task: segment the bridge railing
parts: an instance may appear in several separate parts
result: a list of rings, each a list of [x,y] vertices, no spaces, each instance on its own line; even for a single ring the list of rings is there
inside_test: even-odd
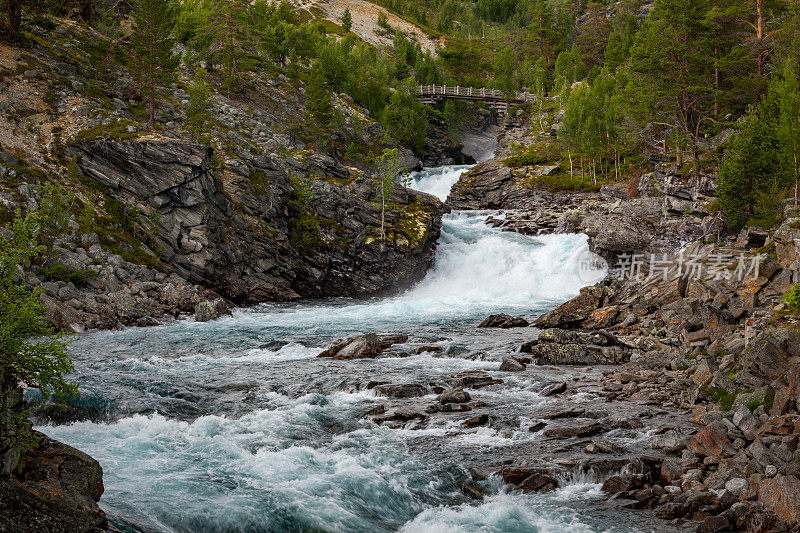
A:
[[[417,96],[434,98],[441,97],[451,97],[469,99],[500,100],[512,102],[527,102],[535,100],[535,95],[527,92],[515,92],[513,96],[506,96],[502,90],[492,89],[442,85],[420,85],[416,87]]]

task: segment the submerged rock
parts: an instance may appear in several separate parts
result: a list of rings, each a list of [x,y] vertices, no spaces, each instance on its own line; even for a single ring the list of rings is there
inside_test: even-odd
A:
[[[547,397],[565,392],[567,389],[567,384],[564,382],[557,383],[553,383],[545,387],[540,393],[540,395]]]
[[[544,433],[545,437],[556,438],[587,437],[595,435],[603,431],[603,427],[598,421],[587,421],[583,422],[577,422],[573,423],[568,426],[553,427],[545,430]]]
[[[521,317],[512,317],[504,313],[500,314],[491,315],[479,324],[477,328],[496,328],[507,329],[521,327],[526,327],[530,325],[528,321]]]
[[[383,350],[390,347],[395,344],[405,342],[409,339],[407,335],[377,335],[373,333],[341,340],[335,342],[329,347],[319,354],[318,357],[331,357],[335,359],[348,359],[373,358],[380,354]]]
[[[378,385],[375,389],[376,393],[382,396],[396,398],[408,398],[424,396],[427,390],[422,385],[416,384],[391,384],[389,385]]]
[[[501,371],[515,372],[522,371],[526,370],[526,366],[524,363],[513,357],[506,357],[503,361],[499,369]]]

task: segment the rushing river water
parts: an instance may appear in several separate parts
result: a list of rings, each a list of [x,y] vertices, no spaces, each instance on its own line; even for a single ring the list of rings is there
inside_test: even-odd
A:
[[[546,495],[527,495],[507,490],[494,475],[480,482],[488,494],[482,501],[471,500],[460,490],[475,463],[510,462],[537,438],[525,413],[552,400],[538,396],[544,378],[535,371],[514,375],[498,372],[499,362],[532,335],[528,328],[500,332],[474,328],[488,314],[502,312],[534,317],[574,295],[586,283],[578,277],[578,261],[588,248],[585,235],[558,235],[534,238],[492,229],[483,222],[489,213],[455,212],[445,217],[434,267],[422,281],[403,294],[389,298],[359,301],[348,299],[263,305],[205,324],[188,319],[156,327],[84,334],[72,345],[83,402],[105,413],[97,420],[39,429],[94,456],[104,468],[105,493],[100,503],[114,524],[126,531],[288,531],[527,532],[637,531],[646,528],[631,515],[591,505],[601,496],[598,483],[579,474],[564,479],[560,490]],[[365,385],[371,381],[428,383],[464,370],[484,370],[505,380],[503,386],[469,392],[507,424],[503,430],[487,426],[464,431],[457,416],[438,418],[422,429],[389,429],[360,417],[371,406],[384,401]],[[407,333],[410,341],[391,350],[408,356],[348,361],[315,358],[325,344],[340,337],[363,332]],[[444,198],[465,167],[446,167],[415,174],[412,186]],[[412,355],[422,345],[438,345],[444,352]],[[418,401],[434,401],[432,394]]]

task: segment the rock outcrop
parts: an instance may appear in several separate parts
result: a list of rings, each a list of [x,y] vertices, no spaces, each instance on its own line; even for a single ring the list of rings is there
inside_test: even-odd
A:
[[[524,344],[521,348],[522,353],[530,354],[532,360],[538,364],[561,365],[601,365],[618,364],[629,361],[632,355],[638,352],[635,348],[619,340],[616,336],[604,331],[599,331],[591,333],[582,333],[553,328],[542,331],[537,338]]]
[[[22,458],[19,466],[10,476],[0,476],[0,526],[4,531],[26,533],[52,532],[57,533],[91,533],[110,530],[106,516],[97,504],[103,492],[102,469],[96,460],[71,447],[36,433],[40,440],[39,444]]]
[[[124,286],[125,280],[143,267],[114,258],[109,274],[93,265],[105,252],[99,245],[87,254],[64,237],[64,250],[57,260],[68,262],[71,269],[92,274],[86,282],[93,291],[91,296],[67,281],[44,291],[56,322],[67,330],[108,326],[104,311],[103,292],[126,290],[120,301],[130,300],[131,322],[156,315],[169,304],[164,281],[182,292],[193,287],[171,314],[193,312],[200,302],[224,298],[238,305],[306,297],[375,295],[400,290],[422,278],[432,262],[441,226],[442,204],[433,197],[395,185],[386,201],[390,206],[381,229],[381,204],[376,182],[368,176],[354,173],[325,156],[311,156],[291,170],[267,156],[251,157],[246,166],[233,166],[220,170],[212,168],[212,149],[202,145],[171,140],[114,141],[98,139],[78,143],[71,148],[81,172],[101,185],[113,199],[148,225],[144,252],[157,267],[142,277],[147,283]],[[127,316],[116,307],[112,315]],[[292,181],[290,175],[307,176]]]
[[[513,317],[504,313],[492,315],[488,317],[478,325],[478,328],[495,328],[506,329],[522,327],[527,327],[530,325],[528,321],[522,317]]]

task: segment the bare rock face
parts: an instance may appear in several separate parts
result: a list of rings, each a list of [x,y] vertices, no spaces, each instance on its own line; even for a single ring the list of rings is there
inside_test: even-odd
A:
[[[107,187],[115,198],[146,213],[157,221],[151,247],[165,263],[190,282],[209,287],[236,303],[254,303],[259,301],[292,299],[298,296],[290,287],[291,273],[287,247],[254,230],[236,210],[234,205],[223,193],[223,186],[211,170],[211,148],[197,144],[175,141],[118,142],[99,139],[77,145],[73,148],[81,170]],[[289,192],[288,179],[283,179],[281,190],[275,188],[275,201],[288,201]],[[281,176],[265,159],[258,168],[277,178]]]
[[[294,266],[295,277],[292,284],[295,291],[304,296],[318,297],[341,296],[366,296],[389,293],[406,288],[422,278],[432,264],[440,231],[444,206],[437,198],[396,185],[389,192],[387,204],[394,207],[382,213],[380,192],[374,181],[368,178],[360,178],[341,184],[320,180],[309,181],[309,194],[304,208],[306,217],[313,217],[315,228],[302,239],[295,237],[297,256]],[[381,230],[382,215],[386,221]]]
[[[38,433],[41,440],[39,445],[24,456],[18,469],[10,476],[0,476],[0,530],[23,533],[43,531],[73,533],[107,531],[109,527],[105,514],[97,504],[103,492],[102,469],[97,461],[80,451]]]
[[[115,141],[100,139],[80,143],[70,148],[82,172],[105,186],[111,196],[152,221],[152,234],[146,242],[167,268],[185,280],[212,290],[236,304],[289,300],[301,297],[364,296],[397,291],[422,278],[433,260],[444,208],[437,198],[396,185],[391,192],[382,229],[379,188],[370,177],[353,177],[347,169],[327,156],[312,156],[290,168],[267,156],[251,157],[247,164],[227,169],[225,186],[212,168],[211,147],[180,141]],[[290,176],[306,176],[302,198],[297,198]]]

